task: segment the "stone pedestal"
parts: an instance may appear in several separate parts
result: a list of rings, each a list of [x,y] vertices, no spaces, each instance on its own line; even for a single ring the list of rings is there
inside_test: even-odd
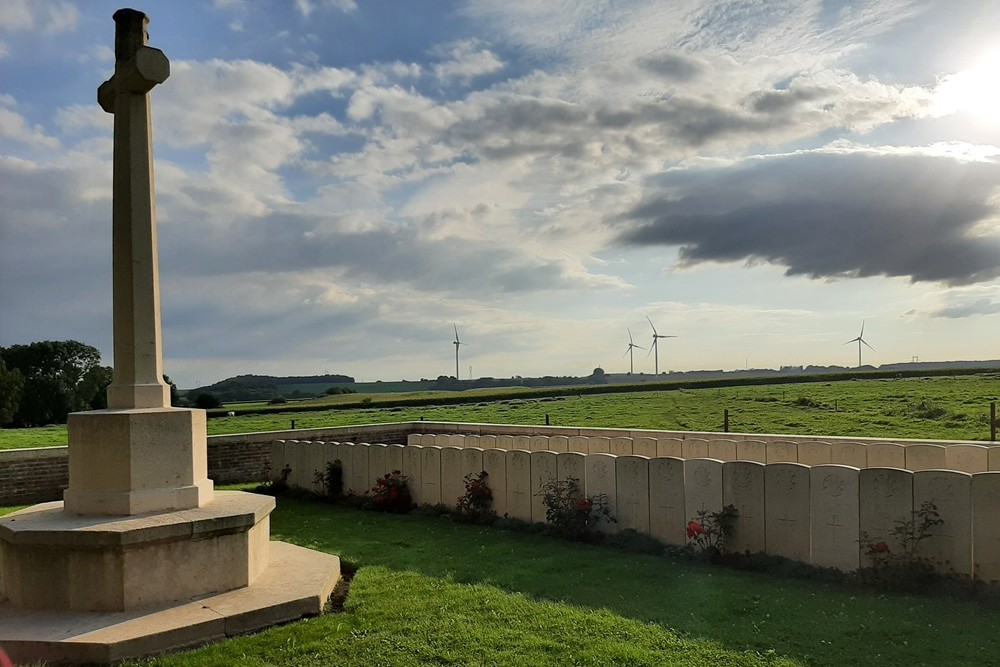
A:
[[[173,408],[150,409],[104,410],[70,414],[68,421],[70,481],[64,496],[66,512],[84,515],[128,515],[195,508],[212,500],[213,486],[207,475],[206,415],[204,411]]]

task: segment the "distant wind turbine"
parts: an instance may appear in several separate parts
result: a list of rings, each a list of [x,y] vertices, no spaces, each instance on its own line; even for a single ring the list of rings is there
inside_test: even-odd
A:
[[[455,346],[456,362],[456,372],[455,377],[457,381],[459,378],[459,349],[462,344],[460,340],[459,335],[457,329],[457,324],[454,324],[455,338],[453,343]]]
[[[658,338],[673,338],[678,337],[673,335],[662,335],[658,334],[650,318],[647,315],[647,320],[650,324],[653,331],[652,341],[650,351],[654,352],[654,363],[655,375],[658,375]],[[647,355],[648,357],[649,352],[648,350]]]
[[[861,331],[859,336],[844,343],[846,345],[854,342],[858,342],[858,367],[862,367],[862,345],[866,346],[873,351],[876,350],[863,339],[863,335],[865,322],[863,321]]]
[[[626,352],[622,355],[625,356],[625,354],[629,355],[630,361],[630,375],[634,373],[633,356],[633,348],[646,349],[642,347],[634,344],[630,329],[627,329],[629,336],[629,343]]]

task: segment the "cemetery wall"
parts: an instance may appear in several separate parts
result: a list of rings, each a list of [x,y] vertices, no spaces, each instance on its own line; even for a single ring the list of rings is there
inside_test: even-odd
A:
[[[970,472],[942,469],[861,468],[825,462],[808,465],[790,459],[795,447],[780,449],[774,462],[611,453],[611,447],[623,451],[628,439],[594,438],[594,443],[563,437],[492,435],[469,436],[412,434],[410,445],[319,441],[276,440],[271,447],[275,469],[290,466],[289,483],[294,487],[317,492],[313,475],[333,459],[342,461],[345,489],[368,489],[376,478],[394,469],[403,471],[416,503],[455,506],[465,475],[486,470],[496,513],[531,522],[544,522],[544,508],[539,501],[542,484],[551,479],[577,478],[588,495],[603,493],[617,521],[599,527],[609,533],[629,527],[673,545],[685,544],[688,522],[732,504],[738,512],[732,544],[734,549],[760,552],[850,572],[867,564],[864,545],[884,542],[897,553],[904,547],[896,542],[892,529],[928,501],[935,504],[944,523],[931,529],[931,537],[921,543],[921,551],[941,572],[953,572],[989,582],[1000,582],[1000,531],[994,518],[1000,513],[1000,471]],[[495,446],[458,446],[466,440]],[[591,444],[601,451],[572,451]],[[417,444],[428,436],[441,444]],[[542,447],[555,443],[558,451]]]

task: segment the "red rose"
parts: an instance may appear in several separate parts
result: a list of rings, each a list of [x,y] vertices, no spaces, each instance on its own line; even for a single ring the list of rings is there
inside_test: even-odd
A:
[[[874,545],[872,549],[876,553],[887,553],[890,549],[887,543],[882,540]]]
[[[695,521],[690,521],[687,527],[687,536],[689,540],[700,534],[704,532],[704,527],[699,523]]]

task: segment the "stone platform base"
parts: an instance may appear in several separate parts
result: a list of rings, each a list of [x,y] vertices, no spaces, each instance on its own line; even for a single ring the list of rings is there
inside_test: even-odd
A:
[[[320,613],[340,577],[340,562],[338,557],[281,542],[271,542],[269,564],[249,587],[140,610],[119,612],[75,612],[15,609],[8,603],[0,604],[0,645],[16,663],[42,661],[58,664],[108,663],[201,645]]]

